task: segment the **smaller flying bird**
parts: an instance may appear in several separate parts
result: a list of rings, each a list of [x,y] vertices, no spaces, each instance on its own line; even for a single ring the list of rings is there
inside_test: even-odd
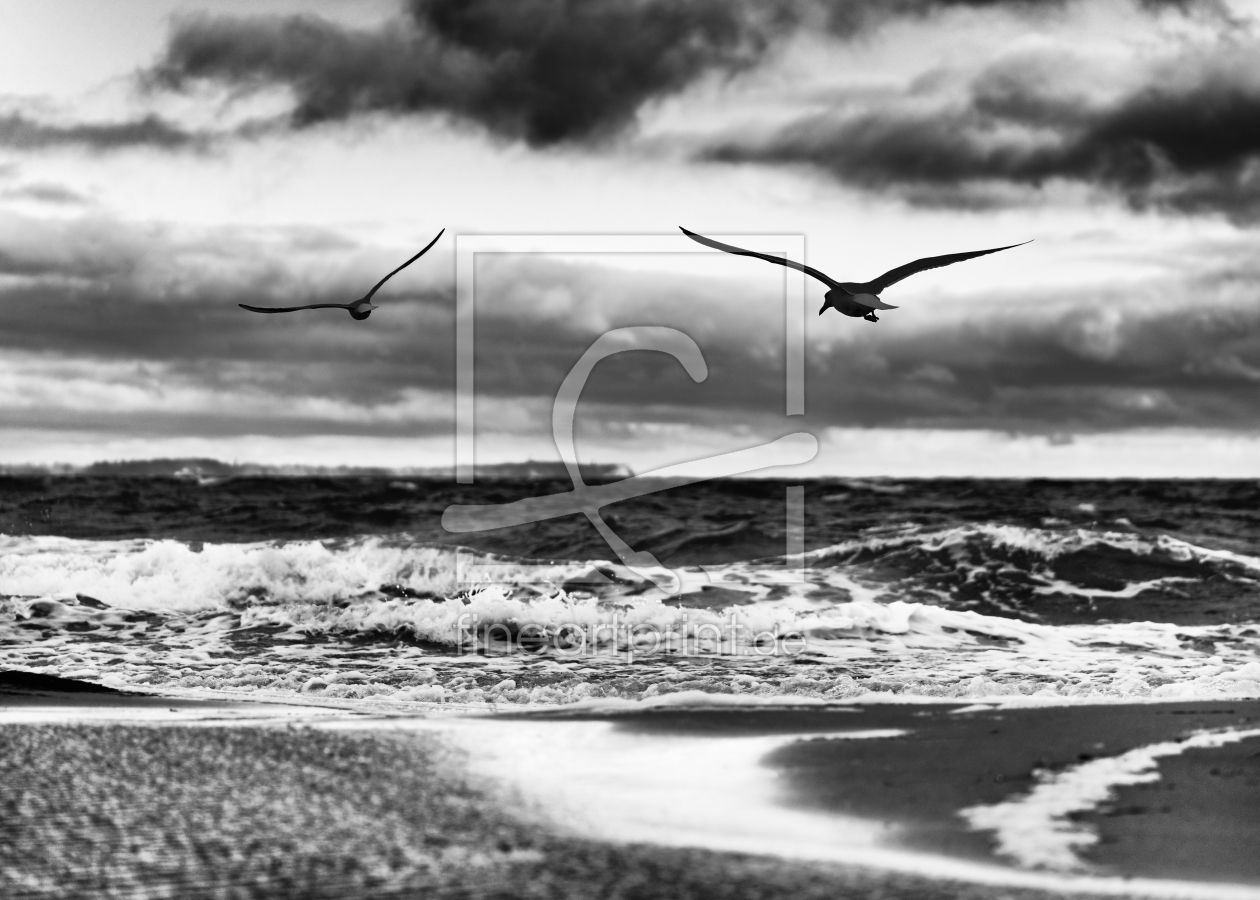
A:
[[[873,280],[864,283],[838,282],[815,268],[784,258],[743,249],[701,236],[680,227],[684,234],[703,245],[732,254],[753,257],[800,271],[821,281],[830,288],[819,311],[819,315],[832,307],[846,316],[859,317],[874,322],[879,321],[874,310],[894,309],[899,307],[883,303],[878,297],[881,292],[892,285],[916,273],[1016,247],[1029,242],[990,249],[923,258],[895,268]]]
[[[418,253],[385,276],[361,299],[348,304],[325,303],[283,308],[268,308],[239,304],[244,309],[259,313],[283,313],[309,309],[328,308],[347,309],[354,320],[363,320],[368,318],[373,310],[379,307],[371,303],[371,299],[380,288],[394,275],[423,255],[437,242],[444,232],[444,227],[433,240]]]

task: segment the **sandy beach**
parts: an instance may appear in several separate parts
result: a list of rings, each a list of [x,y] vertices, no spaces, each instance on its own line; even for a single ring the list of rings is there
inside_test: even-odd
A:
[[[1260,701],[1073,706],[1028,709],[909,703],[830,707],[690,709],[662,708],[617,712],[568,711],[447,721],[318,707],[132,694],[10,679],[0,689],[0,836],[0,884],[4,897],[748,897],[1015,897],[1120,894],[1126,876],[1133,896],[1260,896],[1255,795],[1256,739],[1163,758],[1160,781],[1127,788],[1079,818],[1100,837],[1081,853],[1083,868],[1060,875],[995,855],[994,832],[970,828],[957,811],[1023,796],[1047,774],[1206,730],[1245,729],[1260,721]],[[616,777],[618,741],[676,754],[677,741],[700,741],[715,751],[704,765],[721,767],[721,741],[785,741],[759,765],[771,790],[747,793],[746,808],[755,835],[759,803],[770,802],[788,812],[885,824],[881,847],[862,865],[803,852],[724,852],[702,834],[670,829],[672,803],[659,807],[660,837],[618,836],[617,792],[587,799],[594,826],[565,819],[566,797],[543,803],[529,791],[531,756],[522,751],[520,776],[496,778],[476,758],[494,735],[589,727],[612,735],[611,752],[587,763]],[[1014,874],[1002,884],[966,878],[966,864]],[[716,810],[740,810],[741,797],[710,798]],[[888,859],[923,859],[919,872],[880,863]],[[932,861],[957,860],[965,877],[952,877]],[[703,800],[701,784],[695,796],[677,795],[677,809]],[[546,761],[534,769],[538,785],[549,785]],[[637,772],[623,779],[629,787],[654,773]]]

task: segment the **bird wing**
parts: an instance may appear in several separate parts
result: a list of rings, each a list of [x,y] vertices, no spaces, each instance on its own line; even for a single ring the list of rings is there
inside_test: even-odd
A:
[[[878,293],[892,285],[914,274],[927,270],[944,266],[1023,245],[1029,242],[990,249],[923,258],[895,268],[864,285],[872,293]]]
[[[736,255],[741,255],[753,257],[800,271],[817,279],[832,288],[837,286],[836,282],[820,271],[812,267],[785,258],[743,249],[696,234],[680,226],[680,230],[690,238],[706,246]]]
[[[281,313],[320,308],[331,308],[348,309],[350,305],[346,304],[323,303],[300,306],[280,308],[271,308],[257,307],[244,304],[238,304],[240,307],[250,311],[261,313]]]
[[[438,240],[445,231],[444,227],[433,240],[420,251],[401,265],[382,278],[363,299],[370,300],[383,284],[387,281],[395,274],[400,271],[425,254]]]

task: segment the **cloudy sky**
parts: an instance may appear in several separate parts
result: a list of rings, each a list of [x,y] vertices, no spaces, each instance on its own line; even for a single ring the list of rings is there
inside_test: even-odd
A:
[[[451,465],[454,454],[456,234],[667,235],[681,225],[704,234],[804,236],[807,262],[842,280],[864,280],[916,257],[1032,241],[1028,246],[912,277],[883,295],[898,307],[875,324],[817,311],[825,287],[808,282],[805,416],[784,415],[784,270],[704,250],[682,255],[507,254],[479,256],[476,271],[477,456],[482,462],[558,458],[550,436],[551,399],[565,374],[603,330],[626,325],[672,325],[696,339],[710,368],[698,385],[668,356],[636,351],[599,364],[576,417],[579,457],[649,469],[752,446],[804,429],[820,439],[814,463],[777,474],[1260,475],[1260,3],[1240,0],[763,0],[402,0],[5,0],[0,75],[0,463],[196,455],[268,463]],[[444,228],[438,247],[387,284],[367,322],[334,310],[261,317],[236,306],[351,301]]]

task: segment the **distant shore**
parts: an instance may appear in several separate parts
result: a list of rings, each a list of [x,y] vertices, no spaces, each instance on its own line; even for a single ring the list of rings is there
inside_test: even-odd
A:
[[[136,460],[101,461],[85,465],[55,464],[18,464],[0,465],[0,476],[89,476],[169,477],[193,479],[248,477],[344,477],[454,479],[454,466],[393,468],[355,465],[326,466],[224,462],[213,458],[157,458]],[[567,469],[560,461],[530,461],[477,465],[477,477],[483,480],[535,480],[568,479]],[[586,483],[594,483],[631,477],[634,473],[624,464],[582,463],[578,467]]]

